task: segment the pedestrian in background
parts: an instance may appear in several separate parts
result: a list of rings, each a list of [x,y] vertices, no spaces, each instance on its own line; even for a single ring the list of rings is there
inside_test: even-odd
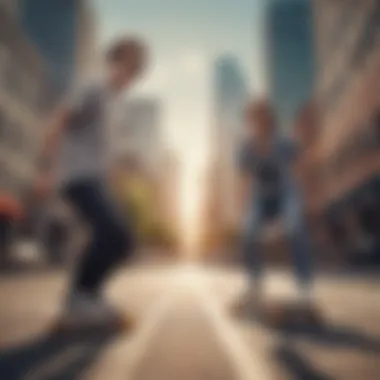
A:
[[[312,248],[305,219],[301,193],[294,177],[292,166],[297,152],[293,143],[279,137],[274,112],[268,100],[258,100],[249,104],[245,115],[247,132],[240,151],[238,164],[241,175],[240,198],[244,219],[242,242],[243,257],[249,281],[247,292],[240,305],[260,307],[263,300],[263,267],[264,263],[262,242],[265,228],[275,221],[280,222],[287,238],[293,267],[297,281],[297,303],[301,308],[308,307],[313,300],[313,286]]]

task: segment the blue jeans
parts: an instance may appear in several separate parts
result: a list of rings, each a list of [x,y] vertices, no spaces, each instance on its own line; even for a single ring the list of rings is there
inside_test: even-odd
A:
[[[92,237],[82,256],[74,278],[73,289],[83,291],[90,293],[97,293],[110,273],[117,267],[120,262],[126,255],[130,255],[134,245],[134,236],[130,227],[119,213],[104,187],[99,181],[93,180],[82,180],[70,184],[64,190],[64,195],[78,213],[87,223],[92,230]]]
[[[307,287],[311,285],[313,272],[312,257],[312,246],[311,241],[303,214],[302,201],[300,196],[296,190],[291,189],[287,191],[279,197],[268,202],[264,201],[263,197],[254,199],[244,222],[243,235],[243,257],[245,265],[249,272],[250,276],[257,280],[261,279],[263,271],[263,254],[260,245],[261,233],[266,224],[271,221],[274,217],[283,217],[286,237],[288,241],[293,264],[296,276],[300,286]]]

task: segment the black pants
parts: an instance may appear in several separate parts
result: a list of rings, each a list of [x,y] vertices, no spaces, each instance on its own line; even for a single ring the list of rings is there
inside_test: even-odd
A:
[[[50,262],[58,264],[63,262],[65,254],[65,249],[67,241],[67,227],[63,221],[56,219],[52,219],[48,225],[47,230],[45,242],[47,249],[48,254],[49,252],[49,258]]]
[[[113,203],[109,198],[104,188],[100,182],[93,180],[83,180],[70,184],[64,191],[65,196],[77,211],[92,228],[92,237],[88,246],[82,256],[74,278],[73,291],[83,291],[93,293],[97,293],[110,273],[115,269],[123,258],[131,253],[133,246],[133,237],[132,230],[118,213]]]
[[[0,256],[1,261],[4,260],[8,259],[10,248],[11,242],[12,222],[10,218],[6,216],[0,216]]]

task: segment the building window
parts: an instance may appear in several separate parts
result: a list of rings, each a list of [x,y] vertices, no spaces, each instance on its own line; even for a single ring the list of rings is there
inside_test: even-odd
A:
[[[330,88],[329,91],[323,99],[324,107],[327,111],[331,111],[335,108],[338,103],[341,96],[344,92],[347,86],[349,79],[349,77],[346,72],[340,74],[336,79],[333,84]]]
[[[8,116],[4,111],[3,109],[1,112],[0,128],[1,132],[1,140],[0,140],[6,147],[10,145],[10,137],[11,139],[10,132],[10,128]]]
[[[380,109],[376,114],[374,120],[374,126],[375,135],[375,139],[380,149]]]
[[[16,15],[18,11],[18,1],[12,0],[0,0],[0,6],[4,8],[5,10],[11,14]]]
[[[12,184],[12,177],[9,170],[6,166],[3,165],[1,168],[0,177],[0,183],[2,187],[8,190],[9,190]]]
[[[12,60],[7,61],[6,76],[5,81],[7,90],[13,94],[18,94],[19,88],[19,67],[17,63]]]
[[[22,76],[22,81],[20,81],[22,95],[25,102],[33,111],[36,107],[36,102],[34,92],[34,84],[32,78],[28,75],[29,74],[24,72]]]
[[[376,48],[376,44],[380,34],[380,4],[378,4],[373,12],[371,12],[366,23],[363,31],[359,41],[356,46],[351,59],[351,65],[356,68],[361,66],[365,62],[368,55],[372,53]]]
[[[5,118],[2,110],[0,108],[0,141],[4,141],[4,140],[6,136],[6,127]]]
[[[380,2],[368,15],[365,22],[358,40],[351,53],[348,63],[348,68],[338,74],[324,98],[324,107],[328,112],[334,109],[346,87],[350,78],[366,61],[370,54],[376,50],[376,45],[380,38]],[[354,2],[347,5],[348,10],[342,13],[341,23],[347,16],[350,23],[357,15],[351,11],[356,9],[356,4]],[[341,28],[338,29],[340,35],[344,35],[347,33],[342,32]],[[336,46],[332,47],[336,50]]]
[[[0,82],[1,84],[4,83],[4,80],[6,76],[6,73],[8,61],[9,59],[8,50],[5,45],[0,45]]]
[[[333,29],[330,35],[327,51],[327,57],[326,61],[331,63],[331,58],[336,52],[343,43],[343,39],[344,40],[348,34],[348,30],[354,23],[355,25],[354,21],[357,17],[358,13],[358,5],[356,1],[349,1],[341,7],[339,17],[333,28]]]
[[[33,77],[29,79],[28,84],[29,88],[27,89],[29,90],[28,93],[30,96],[30,103],[33,108],[37,111],[38,110],[40,110],[40,100],[39,87],[37,82],[34,77]]]
[[[15,123],[16,122],[13,122],[9,123],[9,137],[8,142],[9,140],[9,146],[15,151],[19,152],[22,148],[21,133],[20,129],[19,124]]]

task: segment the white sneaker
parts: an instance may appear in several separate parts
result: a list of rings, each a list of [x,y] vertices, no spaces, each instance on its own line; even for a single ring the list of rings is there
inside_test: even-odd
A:
[[[254,314],[260,310],[262,303],[262,289],[258,286],[253,286],[250,284],[244,292],[240,298],[235,306],[236,312],[240,314]]]
[[[114,323],[117,318],[117,312],[100,298],[84,293],[76,293],[71,295],[70,296],[63,312],[62,323],[66,326],[74,327],[98,325],[105,325]]]
[[[302,309],[307,308],[315,303],[314,295],[311,289],[306,287],[302,287],[297,290],[297,294],[295,296],[295,302],[298,307]]]

